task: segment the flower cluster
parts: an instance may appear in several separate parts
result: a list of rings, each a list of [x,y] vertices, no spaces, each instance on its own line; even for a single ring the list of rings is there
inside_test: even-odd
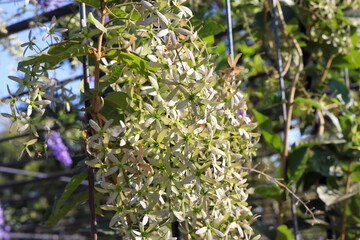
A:
[[[108,24],[104,26],[93,16],[92,20],[93,28],[87,29],[91,34],[82,38],[93,36],[100,31],[104,32],[103,57],[100,68],[105,74],[101,80],[100,98],[101,103],[94,102],[93,109],[88,110],[94,119],[89,122],[92,129],[86,129],[92,135],[85,139],[89,158],[85,163],[96,169],[97,190],[108,196],[107,202],[100,208],[114,212],[109,226],[123,233],[122,239],[171,239],[171,222],[178,221],[182,232],[190,239],[234,239],[238,238],[249,239],[254,235],[250,225],[255,219],[247,202],[248,196],[246,178],[247,173],[242,167],[255,153],[253,147],[260,136],[252,131],[256,126],[246,115],[247,107],[245,99],[239,91],[240,81],[233,77],[237,67],[232,65],[225,75],[218,76],[205,43],[200,38],[189,20],[192,16],[191,10],[182,5],[182,0],[167,1],[159,0],[150,2],[143,0],[139,3],[122,5],[121,10],[110,7],[106,12],[121,14],[120,20],[112,19],[113,25]],[[48,65],[53,66],[60,61],[54,57],[76,57],[95,51],[84,41],[78,42],[64,40],[61,44],[52,45],[47,56],[42,53],[21,63],[27,67],[21,69],[25,74],[24,78],[10,77],[22,85],[9,102],[14,113],[8,116],[20,125],[18,132],[31,131],[37,137],[37,127],[44,128],[38,120],[43,116],[47,104],[72,100],[64,89],[61,93],[42,70]],[[51,132],[48,137],[47,144],[57,159],[67,166],[71,165],[72,161],[59,133]],[[27,111],[19,114],[15,104],[18,99],[28,104]],[[51,35],[56,41],[55,17],[44,39]],[[19,97],[25,89],[30,91],[27,97]],[[102,106],[113,110],[100,112]],[[56,90],[60,98],[52,99]],[[101,89],[112,89],[105,93]],[[60,54],[64,51],[72,54]]]
[[[68,149],[64,144],[61,137],[59,132],[54,131],[49,134],[47,142],[47,145],[53,152],[54,157],[65,166],[71,166],[72,164],[72,160],[69,154]]]
[[[112,86],[114,90],[113,96],[119,95],[123,100],[120,113],[122,121],[108,120],[102,128],[100,123],[90,120],[90,126],[95,134],[87,140],[88,154],[93,157],[85,162],[96,169],[96,179],[101,182],[97,189],[100,193],[110,194],[106,204],[101,207],[105,210],[114,211],[114,215],[110,222],[110,227],[117,229],[124,233],[123,239],[170,239],[172,233],[168,223],[180,221],[181,229],[189,239],[233,239],[237,238],[250,239],[253,233],[250,225],[254,218],[247,203],[246,172],[242,170],[242,164],[250,160],[254,152],[252,148],[259,136],[252,132],[255,126],[246,115],[247,108],[245,99],[239,91],[240,80],[229,81],[217,75],[206,51],[206,44],[201,41],[188,20],[192,15],[189,9],[181,5],[181,1],[157,1],[152,3],[142,0],[140,8],[128,9],[130,13],[137,10],[140,14],[140,18],[132,20],[129,13],[129,21],[126,26],[120,28],[122,39],[119,40],[128,52],[110,50],[106,58],[116,62],[103,67],[108,79],[121,69]],[[137,59],[139,66],[133,61],[129,63],[125,59]],[[142,63],[139,58],[149,60]],[[136,44],[131,43],[136,39]]]
[[[6,225],[5,222],[4,216],[3,214],[3,210],[1,205],[1,201],[0,203],[0,240],[9,240],[11,239],[9,234],[10,230],[10,226]]]

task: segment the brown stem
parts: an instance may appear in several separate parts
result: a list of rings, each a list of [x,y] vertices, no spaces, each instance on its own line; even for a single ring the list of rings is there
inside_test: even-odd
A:
[[[95,208],[95,204],[94,181],[94,170],[92,167],[88,166],[88,179],[89,201],[90,219],[91,239],[93,240],[97,240],[97,222]],[[83,63],[84,85],[84,90],[86,94],[90,89],[89,86],[89,69],[88,56],[84,56],[83,59]],[[80,3],[81,28],[85,27],[84,23],[86,22],[86,7],[84,3]],[[85,128],[87,127],[91,118],[91,114],[88,112],[86,112],[85,117]],[[85,108],[86,108],[90,107],[91,103],[88,99],[85,102]],[[90,130],[87,134],[91,134]]]
[[[295,37],[291,34],[287,34],[285,30],[286,24],[283,15],[281,6],[279,0],[276,0],[276,5],[279,15],[281,25],[281,29],[284,35],[291,39],[292,43],[294,46],[296,51],[299,58],[297,67],[295,75],[293,79],[287,104],[287,114],[284,132],[284,146],[281,158],[281,178],[285,180],[286,174],[286,167],[289,150],[288,141],[289,137],[289,133],[291,125],[292,116],[295,93],[296,89],[296,85],[300,76],[300,73],[302,69],[303,56],[302,51]],[[277,221],[278,225],[282,224],[284,214],[283,207],[283,198],[279,202],[279,213]]]
[[[341,240],[345,240],[346,221],[346,213],[347,197],[343,202],[343,210],[341,220],[341,227],[340,238]],[[349,163],[348,167],[347,176],[347,180],[346,184],[345,195],[349,193],[350,186],[351,180],[351,176],[350,178],[351,173],[351,169],[352,163],[354,160],[351,160]]]
[[[335,55],[333,53],[329,58],[324,72],[320,80],[321,81],[317,83],[315,87],[317,87],[321,85],[321,84],[325,82],[326,77],[329,71],[333,60]]]
[[[99,88],[100,70],[100,62],[102,55],[102,43],[104,35],[104,34],[103,30],[99,35],[98,38],[97,53],[96,51],[95,58],[95,71],[94,75],[95,79],[95,89],[97,89]],[[105,24],[106,10],[106,0],[102,0],[101,3],[101,23],[104,27]]]
[[[94,182],[94,170],[93,168],[89,166],[88,169],[88,180],[89,188],[88,186],[89,192],[89,201],[90,215],[91,221],[90,219],[91,231],[91,239],[93,240],[97,240],[97,228],[96,230],[97,222],[96,216],[95,201]]]

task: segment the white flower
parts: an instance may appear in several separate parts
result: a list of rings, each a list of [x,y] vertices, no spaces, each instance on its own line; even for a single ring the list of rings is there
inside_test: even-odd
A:
[[[47,39],[50,35],[54,38],[56,42],[58,42],[60,41],[57,35],[55,34],[56,32],[61,33],[68,31],[68,29],[64,28],[58,28],[54,29],[54,28],[56,24],[56,18],[57,17],[53,16],[51,22],[50,28],[45,25],[41,23],[38,24],[43,27],[47,32],[42,39],[43,41]]]

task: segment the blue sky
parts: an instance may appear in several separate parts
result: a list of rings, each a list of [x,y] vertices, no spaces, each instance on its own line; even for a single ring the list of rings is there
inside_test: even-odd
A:
[[[21,76],[21,72],[16,71],[18,59],[14,57],[6,50],[0,45],[0,57],[1,61],[0,68],[1,77],[0,94],[0,99],[9,95],[6,86],[8,85],[13,94],[18,88],[18,84],[8,78],[8,75]],[[12,15],[16,13],[19,9],[23,7],[25,1],[10,1],[7,3],[1,3],[0,8],[2,9],[1,20],[2,22],[6,19],[12,19],[6,24],[9,25],[34,16],[34,5],[29,5],[26,7],[27,11],[19,16],[20,17],[11,18]],[[75,71],[72,70],[69,65],[65,65],[55,71],[49,73],[56,76],[59,81],[82,74],[82,69],[80,68]],[[36,36],[37,38],[36,42],[41,49],[47,46],[46,42],[42,41],[42,38],[46,32],[43,28],[39,27],[31,28],[32,36]],[[28,35],[30,30],[25,30],[14,35],[22,42],[28,42]],[[79,93],[79,87],[80,81],[77,81],[68,86],[76,93]],[[0,116],[0,130],[4,130],[8,124],[8,120]],[[11,110],[7,104],[0,104],[0,112],[8,112]],[[35,53],[28,49],[25,55],[30,55]],[[50,25],[48,23],[44,25]]]

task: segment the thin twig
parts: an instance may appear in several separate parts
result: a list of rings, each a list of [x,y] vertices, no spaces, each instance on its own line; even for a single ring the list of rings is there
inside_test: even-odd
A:
[[[9,235],[12,239],[27,239],[36,240],[36,239],[40,240],[59,239],[63,239],[82,240],[86,240],[87,238],[78,234],[67,235],[63,234],[58,234],[39,233],[35,233],[23,232],[25,233],[17,232],[10,232]]]
[[[242,169],[259,174],[267,178],[267,179],[272,181],[283,188],[287,191],[299,202],[305,207],[306,211],[306,213],[309,213],[312,217],[315,223],[317,222],[317,220],[314,213],[301,198],[296,195],[293,191],[284,184],[277,179],[267,174],[262,171],[258,170],[254,168],[248,167],[242,167]]]
[[[48,174],[46,177],[44,174],[42,178],[34,178],[25,180],[13,181],[5,183],[0,185],[0,189],[8,188],[18,186],[22,186],[26,184],[45,181],[56,179],[68,176],[72,176],[81,172],[86,169],[82,168],[80,169],[79,169],[73,173],[68,171],[61,172],[52,174]]]
[[[12,168],[0,166],[0,172],[2,173],[6,173],[10,174],[27,176],[31,176],[35,178],[48,178],[49,176],[50,175],[45,173],[39,172],[27,171],[27,170]],[[59,178],[60,181],[65,182],[70,182],[71,178],[69,177],[63,176]],[[87,182],[84,181],[80,184],[88,186]]]
[[[94,72],[95,80],[95,89],[97,89],[99,88],[100,76],[100,61],[102,57],[102,43],[104,35],[104,33],[102,30],[98,37],[97,47],[97,51],[95,55],[95,74]],[[105,19],[107,11],[106,10],[106,0],[102,0],[101,3],[101,21],[100,21],[103,26],[105,25]]]

